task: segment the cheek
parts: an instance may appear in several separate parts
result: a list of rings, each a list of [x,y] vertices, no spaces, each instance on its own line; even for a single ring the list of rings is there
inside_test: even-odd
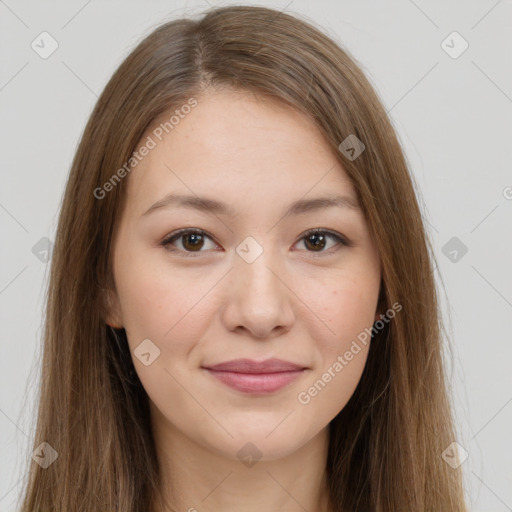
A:
[[[311,403],[309,411],[315,410],[319,422],[331,420],[347,403],[358,385],[365,366],[370,346],[370,334],[376,310],[381,275],[368,266],[362,267],[351,267],[349,271],[337,275],[317,289],[322,291],[310,298],[313,303],[311,309],[316,312],[329,329],[324,328],[315,336],[317,353],[319,358],[317,367],[299,399],[300,404]]]
[[[329,326],[329,330],[324,329],[315,336],[318,364],[296,398],[300,407],[305,409],[301,413],[312,419],[314,424],[319,428],[333,419],[346,405],[355,391],[364,369],[370,347],[370,332],[374,319],[378,287],[365,282],[366,288],[362,289],[360,280],[354,279],[337,279],[336,289],[331,285],[330,289],[317,298],[319,317]]]
[[[207,291],[214,285],[203,280],[196,282],[182,272],[180,276],[170,271],[165,275],[152,269],[139,266],[137,271],[135,265],[124,269],[124,274],[119,273],[118,291],[126,332],[134,366],[143,386],[153,402],[163,411],[172,402],[181,412],[195,413],[194,404],[183,390],[179,383],[186,382],[188,356],[193,351],[208,325],[209,319],[205,311],[209,306]],[[136,354],[147,353],[148,349],[142,350],[137,347],[149,347],[150,357],[150,364],[146,365]],[[151,340],[152,344],[147,345],[146,339]]]
[[[132,352],[145,339],[151,339],[161,351],[159,363],[171,368],[179,358],[192,350],[211,320],[209,313],[212,309],[210,291],[218,280],[215,276],[196,278],[182,269],[163,268],[161,264],[152,266],[139,264],[135,258],[123,265],[119,265],[116,283],[125,327]]]
[[[170,327],[169,323],[170,319],[166,319],[162,313],[163,303],[168,303],[169,309],[173,309],[179,302],[177,297],[170,293],[168,279],[161,279],[155,266],[151,264],[151,260],[144,257],[144,253],[133,248],[130,252],[127,248],[130,244],[126,243],[124,248],[119,246],[114,258],[114,275],[123,323],[131,345],[136,344],[146,338],[158,337]]]
[[[342,353],[350,347],[351,341],[357,337],[366,328],[371,327],[374,321],[379,290],[380,276],[370,274],[353,274],[349,276],[334,278],[332,283],[319,288],[323,291],[318,294],[315,300],[317,307],[312,309],[319,312],[319,316],[330,329],[326,332],[330,335],[324,338],[324,350],[332,355],[334,353]]]
[[[138,271],[131,271],[126,269],[117,284],[124,324],[127,332],[134,341],[141,336],[145,338],[161,338],[165,332],[172,328],[174,317],[178,315],[183,316],[184,312],[184,305],[180,298],[180,293],[177,293],[178,287],[170,286],[169,279],[159,279],[157,275],[149,270],[142,269]]]

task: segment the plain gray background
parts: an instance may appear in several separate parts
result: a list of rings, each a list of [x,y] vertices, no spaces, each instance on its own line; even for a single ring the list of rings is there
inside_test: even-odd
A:
[[[512,176],[510,158],[512,111],[512,6],[510,0],[454,1],[399,0],[387,1],[285,1],[251,3],[306,15],[355,57],[380,95],[397,130],[414,175],[438,262],[437,275],[450,341],[452,364],[448,368],[459,433],[457,440],[469,455],[463,465],[471,511],[503,512],[512,510],[512,380],[511,376],[512,262]],[[41,341],[43,301],[50,266],[45,260],[46,239],[54,240],[58,210],[72,156],[91,109],[109,77],[134,45],[160,23],[182,15],[197,14],[217,2],[123,1],[80,0],[51,2],[0,0],[0,66],[1,152],[0,224],[1,230],[0,303],[1,325],[0,387],[0,511],[13,511],[31,452],[31,439]],[[30,45],[46,30],[59,45],[55,52],[44,60]]]

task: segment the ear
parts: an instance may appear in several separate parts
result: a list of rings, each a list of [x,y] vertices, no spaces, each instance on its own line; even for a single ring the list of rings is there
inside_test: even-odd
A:
[[[103,298],[104,312],[103,316],[106,324],[112,327],[112,328],[119,329],[123,328],[123,323],[121,310],[119,300],[116,292],[110,289],[103,289]]]

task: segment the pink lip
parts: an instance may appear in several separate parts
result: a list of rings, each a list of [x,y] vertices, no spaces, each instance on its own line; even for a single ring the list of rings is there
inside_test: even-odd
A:
[[[228,386],[234,389],[245,393],[254,394],[262,394],[271,393],[283,388],[292,382],[300,376],[306,368],[297,364],[277,359],[270,359],[265,361],[259,362],[247,359],[238,359],[208,367],[204,367],[210,374]]]

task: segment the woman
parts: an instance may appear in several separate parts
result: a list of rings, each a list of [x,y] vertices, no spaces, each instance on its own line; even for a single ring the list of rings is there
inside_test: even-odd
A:
[[[439,314],[429,246],[405,158],[381,102],[352,57],[306,21],[267,8],[238,6],[213,9],[198,21],[182,19],[158,27],[126,58],[105,88],[83,134],[66,187],[53,256],[46,321],[41,397],[32,467],[22,510],[83,511],[257,510],[366,511],[465,511],[460,467],[447,464],[441,454],[456,440],[443,366]]]

